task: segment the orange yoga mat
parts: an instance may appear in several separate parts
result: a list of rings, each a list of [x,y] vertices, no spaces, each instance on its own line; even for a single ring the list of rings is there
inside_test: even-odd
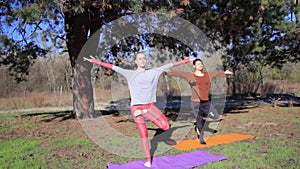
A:
[[[187,150],[196,149],[205,148],[217,145],[223,144],[227,144],[229,143],[243,140],[256,138],[256,136],[240,134],[236,133],[232,133],[228,134],[224,134],[214,135],[203,139],[206,141],[206,144],[200,144],[199,139],[189,140],[183,140],[177,143],[174,147],[175,148],[179,150]]]

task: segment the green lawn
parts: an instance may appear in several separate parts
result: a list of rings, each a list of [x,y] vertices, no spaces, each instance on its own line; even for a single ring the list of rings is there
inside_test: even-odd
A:
[[[76,124],[74,119],[70,120],[61,121],[62,125],[56,126],[51,122],[42,121],[45,119],[59,119],[60,116],[54,116],[53,114],[41,113],[36,116],[30,116],[15,114],[1,114],[0,117],[1,126],[0,131],[0,169],[49,168],[67,168],[98,168],[102,169],[106,168],[107,162],[122,163],[138,159],[117,156],[102,149],[85,135],[84,131]],[[203,165],[195,168],[208,169],[224,169],[256,169],[260,168],[264,169],[283,168],[297,169],[300,168],[300,146],[299,142],[300,138],[300,123],[299,108],[282,108],[256,108],[237,111],[239,112],[225,114],[221,123],[218,129],[218,133],[237,133],[254,135],[258,138],[202,149],[205,151],[225,156],[229,159],[222,161]],[[187,152],[172,149],[162,155],[173,155]],[[135,135],[136,131],[132,131],[131,135]],[[76,126],[76,131],[71,130]]]

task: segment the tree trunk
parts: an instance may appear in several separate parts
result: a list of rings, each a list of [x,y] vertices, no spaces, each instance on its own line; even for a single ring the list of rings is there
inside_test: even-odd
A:
[[[52,85],[51,80],[50,73],[48,65],[48,59],[45,63],[45,69],[48,80],[48,84],[49,90],[52,94],[53,89],[52,91]]]
[[[82,56],[79,56],[81,50],[88,38],[88,33],[90,24],[89,17],[89,12],[85,12],[80,14],[73,14],[65,13],[65,27],[67,42],[67,46],[69,54],[72,69],[73,81],[72,87],[73,95],[73,112],[77,118],[89,118],[94,117],[94,106],[93,93],[91,81],[91,77],[90,73],[92,67],[90,63],[84,62]]]
[[[235,80],[237,77],[237,73],[236,75],[237,71],[235,71],[234,67],[232,70],[234,74],[233,80],[231,80],[232,84],[231,82],[232,88],[231,94],[232,96],[237,94],[236,80]]]

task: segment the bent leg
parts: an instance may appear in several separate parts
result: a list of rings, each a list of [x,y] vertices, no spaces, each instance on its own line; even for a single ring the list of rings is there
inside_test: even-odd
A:
[[[149,119],[151,121],[158,127],[163,130],[167,130],[171,127],[170,126],[169,122],[166,116],[162,113],[160,109],[158,109],[153,103],[149,109],[148,108],[148,113],[145,114],[145,117]]]
[[[216,108],[210,103],[209,106],[208,116],[213,119],[219,119],[219,114]]]

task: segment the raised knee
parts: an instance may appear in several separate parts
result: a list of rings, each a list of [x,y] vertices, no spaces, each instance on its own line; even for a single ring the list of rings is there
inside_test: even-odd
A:
[[[167,124],[163,126],[162,130],[167,130],[171,127],[169,126],[171,125]]]

